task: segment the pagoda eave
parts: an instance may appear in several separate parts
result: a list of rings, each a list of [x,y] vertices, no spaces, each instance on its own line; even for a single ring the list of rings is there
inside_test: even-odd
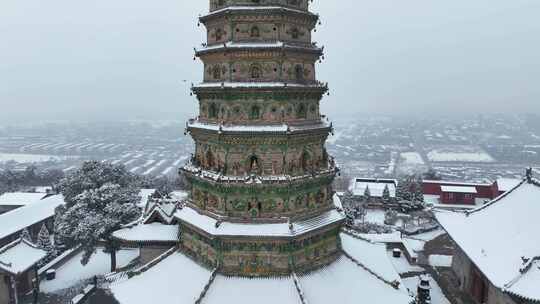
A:
[[[259,14],[267,16],[273,14],[289,14],[294,15],[299,18],[305,18],[309,20],[314,26],[319,19],[319,16],[308,11],[285,7],[277,6],[252,6],[254,7],[246,6],[229,6],[210,12],[210,13],[200,17],[199,18],[200,23],[205,24],[209,21],[216,18],[229,16],[234,15],[239,15],[244,16],[247,14],[251,15],[255,14]]]
[[[241,136],[262,135],[273,135],[283,137],[296,135],[300,135],[308,133],[318,133],[327,135],[333,131],[332,125],[324,123],[306,125],[302,126],[297,126],[284,124],[276,125],[256,125],[234,126],[211,124],[194,121],[187,124],[186,131],[191,133],[199,131],[221,135]]]
[[[291,44],[286,42],[277,41],[274,43],[258,43],[254,42],[250,43],[233,43],[217,44],[194,50],[197,57],[203,57],[207,55],[219,53],[231,54],[237,52],[258,52],[260,51],[265,52],[272,51],[291,52],[311,55],[317,58],[321,57],[323,54],[323,49],[312,45]]]
[[[207,171],[195,166],[189,164],[179,169],[188,176],[193,178],[197,178],[209,183],[226,187],[229,186],[255,188],[255,189],[269,186],[274,187],[290,187],[299,184],[303,184],[319,180],[323,180],[334,177],[339,171],[338,167],[322,170],[318,170],[314,171],[314,175],[293,176],[289,175],[263,176],[253,176],[249,175],[245,176],[228,176],[215,172]]]
[[[254,92],[252,91],[265,92],[285,93],[292,92],[314,92],[319,93],[322,95],[328,91],[328,84],[319,82],[309,83],[297,83],[275,82],[206,82],[194,86],[191,88],[194,93],[210,93],[225,92],[227,91],[236,93],[243,91]]]
[[[276,239],[282,239],[287,240],[294,239],[323,230],[330,230],[339,226],[344,222],[345,218],[344,211],[333,208],[314,217],[289,223],[242,223],[222,221],[215,219],[188,206],[185,206],[174,214],[175,218],[185,225],[203,233],[210,238],[221,238]]]

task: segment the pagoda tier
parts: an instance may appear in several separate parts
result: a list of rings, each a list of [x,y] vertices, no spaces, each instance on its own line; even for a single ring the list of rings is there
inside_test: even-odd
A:
[[[319,17],[307,11],[307,1],[277,0],[242,1],[212,1],[213,12],[199,19],[207,27],[208,41],[195,54],[204,64],[204,82],[191,88],[199,103],[199,116],[187,122],[186,129],[195,142],[195,151],[190,160],[181,170],[191,185],[190,197],[176,217],[182,226],[182,248],[196,259],[217,267],[228,274],[249,275],[266,275],[287,274],[294,270],[311,270],[334,260],[339,254],[339,228],[344,219],[331,185],[338,171],[333,158],[326,152],[325,143],[333,125],[320,113],[320,101],[329,86],[316,80],[315,64],[322,56],[324,50],[311,41],[311,33]]]
[[[288,9],[293,11],[308,12],[309,6],[309,0],[210,0],[210,10],[211,14],[215,14],[219,13],[224,10],[231,9],[244,9],[242,10],[251,9],[261,10],[278,9]]]
[[[201,262],[212,267],[218,266],[221,272],[230,275],[257,275],[261,276],[276,275],[287,275],[293,272],[304,272],[314,270],[332,262],[339,256],[340,248],[339,230],[344,220],[344,216],[337,195],[334,200],[336,205],[322,213],[293,221],[283,222],[256,223],[248,222],[231,222],[187,205],[174,215],[182,224],[182,247],[184,251]]]

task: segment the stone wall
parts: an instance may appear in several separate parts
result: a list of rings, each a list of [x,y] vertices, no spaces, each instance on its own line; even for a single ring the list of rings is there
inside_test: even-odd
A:
[[[455,254],[453,258],[452,267],[458,278],[460,283],[460,287],[462,291],[472,296],[471,292],[473,278],[472,280],[473,267],[475,267],[465,253],[457,246]],[[498,288],[493,285],[490,281],[486,279],[486,281],[488,288],[488,302],[484,304],[520,304],[519,302],[514,301],[511,297],[504,293]],[[483,304],[485,303],[478,303]]]
[[[144,246],[140,248],[140,261],[142,265],[146,264],[150,262],[170,249],[170,247],[150,246]]]
[[[184,249],[193,256],[199,258],[202,263],[214,267],[219,263],[221,272],[233,275],[248,275],[261,276],[290,274],[292,267],[299,271],[308,271],[319,267],[333,260],[340,253],[340,240],[338,234],[339,228],[333,227],[329,230],[310,235],[306,235],[295,240],[259,238],[217,239],[209,239],[194,230],[184,228],[181,242]]]
[[[5,304],[9,303],[10,298],[9,285],[9,276],[0,273],[0,303]]]

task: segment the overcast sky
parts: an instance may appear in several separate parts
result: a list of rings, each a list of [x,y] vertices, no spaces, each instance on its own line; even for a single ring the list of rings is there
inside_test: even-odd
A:
[[[318,79],[330,82],[331,95],[324,100],[324,110],[332,115],[354,112],[400,114],[421,113],[429,115],[478,111],[491,112],[540,112],[540,0],[314,0],[313,11],[321,15],[323,23],[314,37],[321,45],[325,45],[326,60],[318,66]],[[189,84],[201,81],[202,63],[193,60],[193,48],[203,41],[204,29],[197,26],[196,17],[208,10],[208,1],[166,0],[1,0],[0,8],[0,119],[4,121],[83,119],[173,119],[195,111],[195,99],[189,96]]]

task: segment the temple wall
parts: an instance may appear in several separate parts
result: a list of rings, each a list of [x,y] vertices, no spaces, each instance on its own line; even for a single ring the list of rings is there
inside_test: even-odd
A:
[[[214,267],[219,261],[222,273],[234,275],[249,275],[262,276],[288,274],[292,270],[290,265],[295,265],[295,270],[306,271],[317,268],[329,262],[339,254],[340,242],[336,229],[314,235],[306,236],[297,240],[291,241],[280,239],[216,239],[212,241],[196,232],[185,228],[181,241],[183,248],[209,266]]]
[[[463,292],[472,296],[471,292],[472,286],[472,282],[473,278],[471,277],[473,270],[472,272],[474,266],[470,260],[464,252],[458,247],[457,247],[453,258],[452,267],[458,278],[460,283],[460,288]],[[521,304],[515,301],[510,297],[492,284],[489,280],[485,280],[488,286],[488,298],[487,302],[481,304]]]
[[[5,304],[9,303],[9,276],[8,276],[4,274],[0,273],[0,303]]]
[[[144,246],[140,248],[140,260],[143,265],[148,263],[164,253],[171,248],[167,247],[151,246],[148,247]]]

